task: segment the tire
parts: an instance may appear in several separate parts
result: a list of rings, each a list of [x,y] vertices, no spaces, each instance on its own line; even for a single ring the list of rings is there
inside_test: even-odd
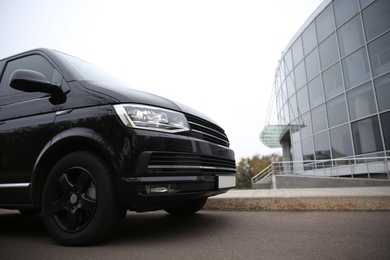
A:
[[[202,209],[205,204],[207,201],[207,197],[205,198],[203,198],[186,202],[184,205],[167,208],[164,210],[168,213],[172,215],[191,215]]]
[[[83,246],[95,244],[110,235],[122,221],[126,213],[126,209],[119,207],[117,203],[113,175],[109,168],[103,159],[92,153],[80,151],[69,154],[60,159],[51,170],[44,186],[42,202],[42,214],[45,225],[50,235],[60,244],[70,246]]]

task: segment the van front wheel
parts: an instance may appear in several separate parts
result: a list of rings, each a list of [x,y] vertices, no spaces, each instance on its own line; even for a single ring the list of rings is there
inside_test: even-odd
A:
[[[43,193],[42,206],[42,213],[45,225],[48,231],[57,242],[64,245],[75,246],[91,245],[96,243],[105,238],[113,232],[124,217],[126,210],[118,206],[115,190],[114,180],[110,169],[101,157],[89,152],[75,152],[65,156],[57,162],[51,171],[46,181]]]

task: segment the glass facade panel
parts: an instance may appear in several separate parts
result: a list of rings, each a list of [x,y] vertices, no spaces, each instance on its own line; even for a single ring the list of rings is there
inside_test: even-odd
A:
[[[305,56],[309,53],[317,46],[317,42],[315,28],[315,24],[314,22],[309,25],[309,27],[303,32],[302,36],[303,42],[303,47]]]
[[[282,114],[284,117],[284,123],[282,124],[288,124],[289,121],[290,123],[289,112],[288,102],[283,106],[283,110],[284,110]]]
[[[367,38],[367,41],[371,40],[381,34],[390,29],[390,0],[378,0],[368,7],[362,12],[364,25],[365,29],[365,33]]]
[[[360,4],[362,9],[366,7],[370,4],[376,0],[360,0]]]
[[[321,43],[319,47],[320,57],[321,68],[324,69],[328,67],[332,64],[336,62],[339,58],[339,57],[336,38],[335,34],[332,34],[331,36],[326,39],[323,43]]]
[[[284,58],[284,62],[286,74],[284,75],[287,75],[292,71],[293,67],[293,65],[291,53],[291,48],[286,54]]]
[[[310,104],[311,108],[312,108],[324,101],[324,98],[322,86],[320,77],[316,77],[315,79],[308,83],[308,88]]]
[[[302,152],[301,142],[297,143],[295,143],[292,145],[293,155],[293,160],[296,161],[303,161]],[[298,171],[302,171],[303,169],[300,163],[298,164],[300,168],[298,169],[296,168],[293,170]]]
[[[347,124],[336,128],[331,129],[330,132],[331,147],[332,153],[332,157],[333,159],[345,157],[354,155],[353,154],[351,138],[351,134],[348,126]]]
[[[279,72],[282,74],[283,78],[287,75],[286,72],[285,66],[285,62],[284,59],[281,63],[280,70]]]
[[[323,82],[325,94],[326,99],[327,99],[340,93],[344,90],[344,87],[342,78],[341,67],[339,61],[338,63],[334,65],[325,71],[324,71],[322,75],[323,77]]]
[[[390,32],[388,32],[368,45],[369,52],[370,58],[373,74],[375,76],[377,76],[390,71]],[[389,20],[390,18],[390,13],[389,15]]]
[[[309,112],[300,117],[298,121],[300,128],[301,138],[304,138],[312,134],[312,130],[310,114]]]
[[[331,3],[316,19],[317,36],[318,42],[321,42],[335,30],[333,14]]]
[[[314,135],[315,160],[324,160],[331,159],[331,155],[330,151],[329,142],[328,132],[327,131]]]
[[[314,155],[313,142],[311,137],[308,138],[303,140],[302,139],[302,144],[303,160],[314,160]]]
[[[376,113],[376,108],[373,90],[371,81],[363,85],[352,90],[348,91],[347,95],[349,111],[350,115],[350,119],[353,120],[367,116]]]
[[[296,66],[303,58],[303,54],[302,41],[300,36],[293,45],[292,48],[292,53],[294,66]]]
[[[333,2],[334,8],[335,18],[337,27],[338,27],[344,23],[353,16],[359,11],[358,2],[355,0],[336,0]]]
[[[379,111],[383,111],[389,109],[390,109],[390,101],[389,103],[390,97],[390,73],[387,74],[375,80],[374,82],[377,98],[378,103]]]
[[[351,20],[340,28],[338,31],[338,36],[341,56],[343,57],[349,54],[364,44],[364,39],[362,25],[360,15],[357,15]]]
[[[344,73],[345,85],[347,89],[357,85],[369,79],[370,77],[370,70],[368,65],[368,61],[366,49],[363,47],[346,58],[342,61],[342,65]]]
[[[390,150],[390,112],[388,112],[381,115],[381,121],[384,138],[384,139],[386,150]]]
[[[306,80],[305,63],[303,61],[295,68],[294,73],[295,73],[296,87],[299,88],[305,84],[307,80]]]
[[[294,78],[294,74],[292,73],[288,75],[286,79],[287,88],[287,92],[289,98],[290,97],[296,92],[295,89]]]
[[[278,117],[278,122],[280,122],[280,124],[286,124],[289,122],[286,122],[284,115],[284,110],[283,108],[279,110]]]
[[[300,140],[300,137],[299,124],[298,120],[295,120],[291,123],[290,128],[291,142],[294,143]]]
[[[378,118],[377,116],[375,116],[356,122],[352,123],[352,129],[354,141],[355,151],[356,154],[361,154],[374,152],[383,151],[382,139],[380,134]]]
[[[325,112],[324,105],[320,105],[311,111],[312,124],[313,128],[313,133],[316,133],[326,129],[327,127],[326,120],[326,116]]]
[[[331,127],[339,125],[348,122],[348,117],[346,107],[345,96],[346,95],[342,94],[326,102],[326,106],[327,110],[329,127]]]
[[[298,109],[296,99],[296,95],[293,95],[289,100],[290,109],[289,110],[290,116],[290,120],[293,120],[298,117]]]
[[[281,104],[282,106],[286,103],[287,99],[287,91],[286,82],[284,81],[281,86],[281,89],[279,97],[280,97]]]
[[[320,70],[319,62],[318,49],[316,48],[305,58],[305,62],[307,75],[307,80],[309,81],[319,74]]]
[[[310,106],[309,103],[309,99],[307,91],[307,86],[302,87],[297,93],[297,99],[299,110],[299,114],[302,114],[308,111]]]

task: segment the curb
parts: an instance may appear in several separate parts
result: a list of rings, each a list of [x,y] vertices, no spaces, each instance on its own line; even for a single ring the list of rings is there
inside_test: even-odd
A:
[[[334,210],[343,211],[386,211],[390,210],[390,187],[385,188],[364,188],[356,189],[352,188],[322,189],[295,189],[273,190],[232,190],[224,194],[209,198],[203,209],[208,210],[233,211],[308,211],[317,210],[330,211]]]
[[[364,196],[360,197],[313,197],[281,198],[210,198],[207,202],[203,209],[208,210],[235,211],[292,211],[329,210],[334,210],[347,211],[352,210],[361,211],[390,210],[390,198],[386,196],[371,197]]]

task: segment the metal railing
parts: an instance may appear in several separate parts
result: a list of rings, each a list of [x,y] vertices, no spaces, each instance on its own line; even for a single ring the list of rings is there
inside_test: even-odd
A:
[[[289,161],[273,162],[266,168],[257,174],[252,179],[252,184],[257,182],[264,178],[265,178],[272,174],[277,175],[300,175],[311,176],[334,177],[349,177],[353,178],[359,176],[364,176],[369,179],[380,176],[382,178],[390,180],[390,157],[383,157],[345,158],[327,160],[316,160],[294,161]]]

